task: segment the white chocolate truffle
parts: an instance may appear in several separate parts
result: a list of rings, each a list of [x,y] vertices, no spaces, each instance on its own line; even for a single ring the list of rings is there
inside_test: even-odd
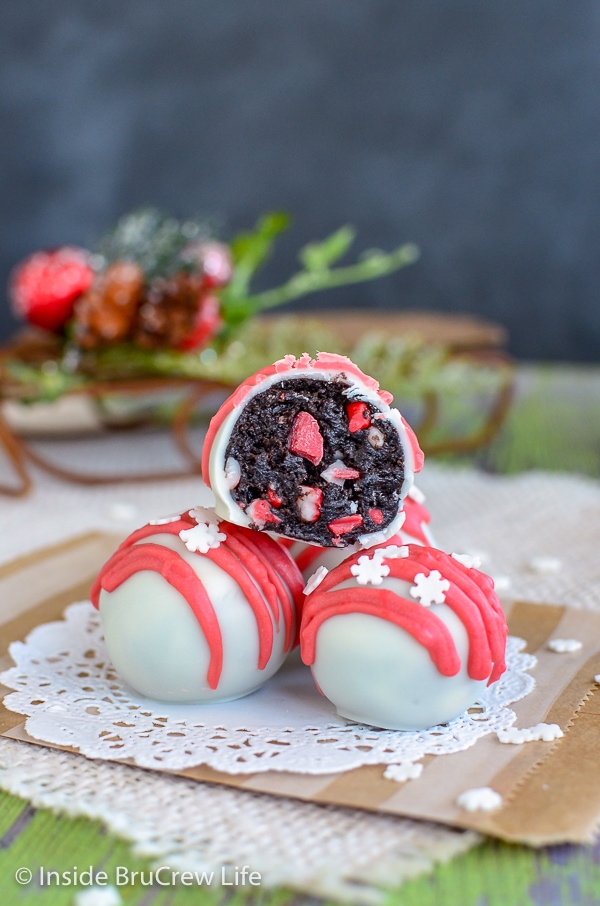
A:
[[[305,599],[301,632],[301,658],[311,667],[318,689],[333,703],[340,715],[368,725],[390,729],[419,730],[450,721],[474,704],[483,688],[500,677],[505,670],[506,622],[490,578],[431,547],[390,545],[355,554],[327,575]]]
[[[303,582],[300,574],[288,553],[266,535],[219,521],[212,511],[196,508],[163,525],[148,525],[130,535],[103,568],[92,590],[92,602],[99,608],[109,656],[119,674],[136,692],[153,699],[175,702],[215,702],[236,699],[257,689],[278,670],[294,642]]]

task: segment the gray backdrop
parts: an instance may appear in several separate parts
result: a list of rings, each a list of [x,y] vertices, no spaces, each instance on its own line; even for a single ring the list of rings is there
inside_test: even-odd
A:
[[[266,208],[284,208],[294,213],[295,225],[262,280],[263,285],[286,278],[299,245],[350,221],[359,229],[358,249],[415,241],[423,248],[419,265],[377,283],[315,298],[310,307],[367,304],[376,308],[416,307],[479,313],[502,322],[510,329],[512,350],[522,358],[600,359],[600,159],[600,3],[593,0],[129,0],[3,0],[0,7],[1,181],[0,283],[4,285],[11,266],[31,250],[68,242],[90,244],[121,212],[148,202],[179,214],[221,214],[227,231],[249,225]],[[0,336],[10,333],[14,324],[3,301],[0,305]]]

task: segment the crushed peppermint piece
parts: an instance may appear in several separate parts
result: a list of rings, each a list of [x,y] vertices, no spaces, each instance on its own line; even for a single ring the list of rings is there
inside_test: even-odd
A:
[[[173,514],[149,520],[149,525],[156,526],[168,524],[174,522],[179,521],[181,517],[181,514]]]
[[[338,536],[346,534],[361,526],[363,523],[363,518],[358,514],[347,516],[331,521],[328,525],[329,530],[335,535]]]
[[[320,463],[323,457],[323,440],[317,420],[309,412],[301,411],[294,417],[288,441],[288,449],[294,454],[306,459],[316,466]]]
[[[384,514],[382,510],[378,508],[370,508],[368,511],[369,518],[377,525],[381,525],[384,518]]]
[[[267,489],[267,497],[270,503],[273,507],[278,508],[284,503],[283,499],[277,492],[275,488],[268,486]]]
[[[238,485],[241,478],[241,468],[239,462],[233,457],[228,457],[225,463],[225,470],[224,468],[226,484],[229,490],[233,490]]]
[[[346,410],[348,418],[348,429],[350,433],[355,433],[370,426],[371,422],[371,417],[369,407],[362,401],[349,402],[346,406]]]
[[[267,523],[279,523],[282,521],[272,510],[271,505],[268,501],[261,498],[253,499],[245,509],[246,513],[253,523],[261,530]]]
[[[214,510],[200,506],[196,506],[188,511],[188,515],[198,523],[207,523],[216,525],[221,521]]]
[[[549,641],[547,645],[548,649],[556,653],[572,653],[580,650],[583,646],[581,641],[574,639],[554,639]]]
[[[320,516],[323,497],[323,493],[320,488],[300,485],[300,493],[296,501],[296,507],[301,521],[308,523],[316,522]]]
[[[433,570],[427,575],[420,573],[415,576],[415,584],[410,590],[411,596],[418,600],[421,605],[427,607],[435,603],[440,604],[445,603],[445,593],[450,587],[450,582],[442,577],[441,573],[437,570]]]
[[[345,480],[352,480],[360,478],[360,471],[346,466],[342,459],[336,459],[321,473],[321,477],[326,481],[332,484],[343,487]]]
[[[365,585],[369,584],[376,585],[381,585],[385,577],[389,575],[390,567],[383,563],[383,558],[378,555],[377,549],[371,557],[364,555],[359,558],[357,563],[351,566],[350,570],[359,585]]]
[[[426,500],[426,495],[415,485],[413,485],[408,493],[408,497],[418,504],[424,504]]]
[[[413,779],[417,779],[421,776],[423,769],[423,764],[419,763],[403,763],[389,765],[384,772],[384,778],[398,782],[404,782]]]
[[[551,574],[558,573],[562,567],[562,562],[559,558],[550,556],[539,556],[531,559],[529,563],[529,566],[531,570],[539,574]]]
[[[457,797],[456,804],[461,808],[468,812],[483,811],[494,811],[502,805],[502,798],[499,793],[488,787],[483,787],[466,790]]]
[[[206,523],[200,523],[193,527],[180,531],[179,536],[189,551],[205,554],[210,550],[218,548],[222,542],[226,540],[226,534],[219,532],[217,525]]]
[[[481,565],[481,558],[475,555],[469,554],[452,553],[451,556],[452,558],[463,565],[468,568],[473,568],[478,569]]]
[[[498,739],[501,743],[519,745],[527,742],[536,741],[543,741],[548,742],[563,737],[564,734],[559,725],[553,724],[540,723],[529,728],[521,728],[511,727],[496,731]]]
[[[329,571],[325,566],[320,566],[309,578],[303,590],[304,595],[310,595],[321,583],[327,575]]]

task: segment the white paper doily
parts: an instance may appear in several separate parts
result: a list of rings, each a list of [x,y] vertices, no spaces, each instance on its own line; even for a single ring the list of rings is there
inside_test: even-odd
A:
[[[44,742],[73,747],[90,758],[129,759],[141,767],[181,770],[200,764],[235,775],[277,770],[313,774],[340,772],[366,765],[412,763],[426,755],[455,753],[471,747],[481,737],[510,727],[517,718],[508,705],[527,695],[535,684],[528,672],[535,664],[535,657],[522,652],[523,641],[509,638],[506,674],[483,693],[476,708],[445,725],[418,732],[378,730],[338,718],[332,705],[317,692],[308,669],[293,655],[279,673],[257,692],[238,701],[206,705],[175,705],[156,702],[136,695],[122,682],[109,661],[103,639],[100,618],[89,602],[79,602],[66,609],[64,620],[39,626],[24,641],[11,644],[10,653],[17,666],[2,673],[0,681],[15,691],[3,699],[9,709],[27,716],[26,729],[31,736]]]

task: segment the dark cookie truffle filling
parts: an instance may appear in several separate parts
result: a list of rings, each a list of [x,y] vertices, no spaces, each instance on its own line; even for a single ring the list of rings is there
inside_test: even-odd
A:
[[[239,469],[239,480],[231,492],[233,499],[249,516],[255,526],[327,547],[352,545],[361,535],[385,529],[397,515],[404,476],[404,454],[398,431],[386,418],[376,418],[380,411],[368,402],[344,394],[350,385],[341,377],[330,381],[302,378],[281,381],[253,397],[242,409],[230,437],[225,456],[227,469],[233,460]]]

